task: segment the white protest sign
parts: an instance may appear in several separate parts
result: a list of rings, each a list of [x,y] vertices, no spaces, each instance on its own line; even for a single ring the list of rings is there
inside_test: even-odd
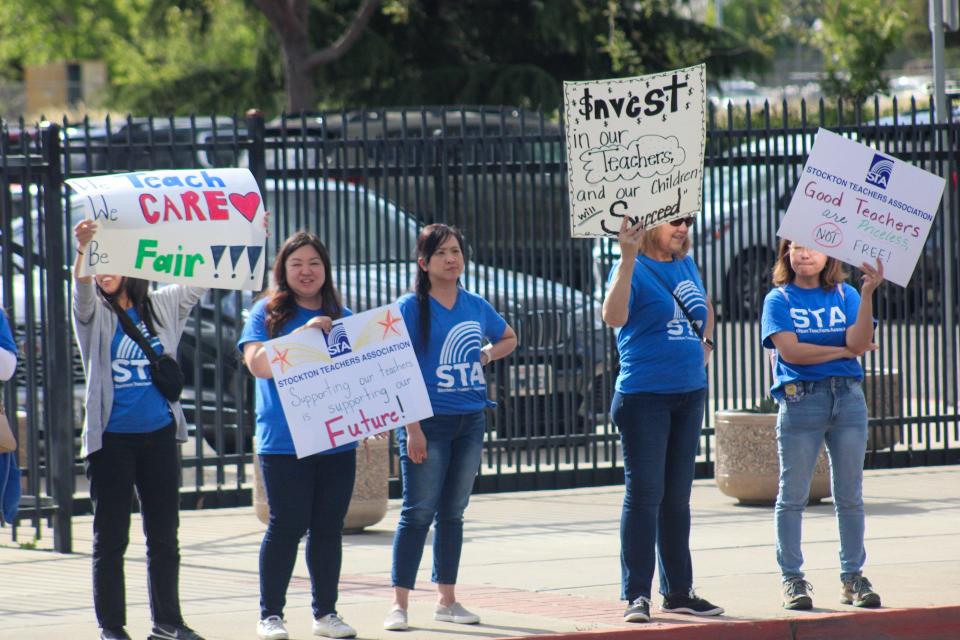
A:
[[[782,237],[817,250],[856,267],[866,263],[874,265],[878,259],[883,263],[885,278],[902,286],[907,286],[938,210],[945,185],[945,179],[827,130],[820,128],[789,206],[777,232]]]
[[[625,215],[650,228],[676,218],[700,212],[705,138],[705,65],[639,77],[592,81],[564,82],[564,107],[571,231],[573,237],[615,236]]]
[[[397,428],[433,416],[431,404],[408,332],[396,303],[337,320],[329,334],[316,330],[306,330],[266,342],[266,348],[277,389],[298,457],[303,457]]]
[[[65,182],[74,189],[71,206],[82,206],[87,218],[98,222],[98,229],[83,258],[83,275],[102,273],[122,275],[162,282],[228,289],[261,289],[263,279],[265,231],[263,201],[256,182],[248,169],[223,169],[151,171],[71,179]]]

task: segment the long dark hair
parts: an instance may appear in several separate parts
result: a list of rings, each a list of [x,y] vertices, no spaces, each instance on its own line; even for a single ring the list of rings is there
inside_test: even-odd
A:
[[[418,301],[419,315],[419,328],[422,340],[425,345],[429,341],[430,329],[430,317],[429,294],[431,287],[429,275],[425,267],[439,247],[452,236],[457,239],[461,252],[466,260],[465,243],[460,230],[455,227],[440,223],[428,225],[421,230],[417,240],[417,251],[418,265],[415,283],[415,293]],[[424,262],[424,267],[419,264],[420,260]]]
[[[296,301],[294,293],[288,286],[285,263],[291,254],[305,246],[311,246],[318,253],[324,268],[324,282],[320,290],[322,309],[333,319],[341,318],[342,311],[341,297],[332,280],[331,261],[328,251],[317,235],[305,230],[299,230],[285,240],[276,257],[273,267],[273,277],[274,287],[265,293],[269,300],[266,305],[267,317],[266,321],[268,334],[271,338],[276,337],[285,324],[296,314]]]
[[[151,335],[157,336],[156,328],[162,325],[155,313],[149,296],[150,284],[148,280],[123,276],[121,280],[121,285],[113,295],[108,294],[97,284],[97,292],[100,298],[111,305],[111,309],[115,310],[113,303],[117,301],[121,292],[125,292],[127,297],[140,318],[145,324]]]

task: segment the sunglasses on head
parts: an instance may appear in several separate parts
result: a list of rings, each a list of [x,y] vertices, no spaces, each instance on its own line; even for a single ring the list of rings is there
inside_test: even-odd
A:
[[[691,216],[692,217],[687,217],[674,219],[669,222],[670,226],[678,227],[682,224],[686,224],[687,228],[692,227],[695,221],[695,218]]]

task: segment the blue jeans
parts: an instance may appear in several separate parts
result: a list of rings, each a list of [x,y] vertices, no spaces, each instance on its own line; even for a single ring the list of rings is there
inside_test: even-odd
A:
[[[775,511],[777,539],[777,558],[783,578],[802,577],[801,526],[802,514],[807,503],[814,470],[821,445],[825,442],[830,462],[832,489],[839,529],[841,574],[843,578],[859,574],[865,561],[864,538],[864,512],[862,496],[862,473],[868,433],[866,404],[860,382],[853,378],[830,378],[823,381],[801,383],[805,394],[796,402],[780,401],[777,425],[777,436],[780,466],[779,490]]]
[[[622,599],[632,601],[641,596],[650,597],[655,555],[659,566],[660,593],[666,595],[689,592],[692,586],[692,564],[689,547],[690,519],[690,496],[703,417],[706,389],[686,393],[670,394],[639,393],[614,395],[610,414],[620,431],[625,473],[625,494],[621,518]]]
[[[415,464],[408,458],[405,428],[398,430],[403,491],[403,506],[393,545],[392,582],[394,586],[413,590],[430,524],[434,522],[433,561],[432,582],[440,584],[456,584],[463,539],[463,517],[480,463],[485,427],[485,417],[483,411],[469,414],[435,416],[420,423],[427,442],[427,457],[421,464]]]
[[[287,589],[294,569],[300,540],[307,533],[306,559],[311,581],[313,614],[316,619],[336,611],[342,555],[342,528],[354,486],[356,462],[356,449],[340,453],[324,455],[318,454],[299,459],[294,455],[267,454],[259,456],[269,507],[269,523],[261,545],[259,562],[261,620],[274,615],[283,617]]]

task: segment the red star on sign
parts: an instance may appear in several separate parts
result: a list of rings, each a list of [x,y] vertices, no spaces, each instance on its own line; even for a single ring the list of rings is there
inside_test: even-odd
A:
[[[287,356],[289,349],[287,349],[282,351],[275,348],[275,356],[271,363],[272,364],[279,363],[280,369],[281,367],[281,372],[285,372],[286,368],[292,366],[288,361]]]
[[[382,338],[385,338],[390,331],[401,337],[401,333],[393,326],[402,321],[402,316],[393,317],[390,310],[388,310],[385,319],[377,323],[385,327],[385,329]]]

